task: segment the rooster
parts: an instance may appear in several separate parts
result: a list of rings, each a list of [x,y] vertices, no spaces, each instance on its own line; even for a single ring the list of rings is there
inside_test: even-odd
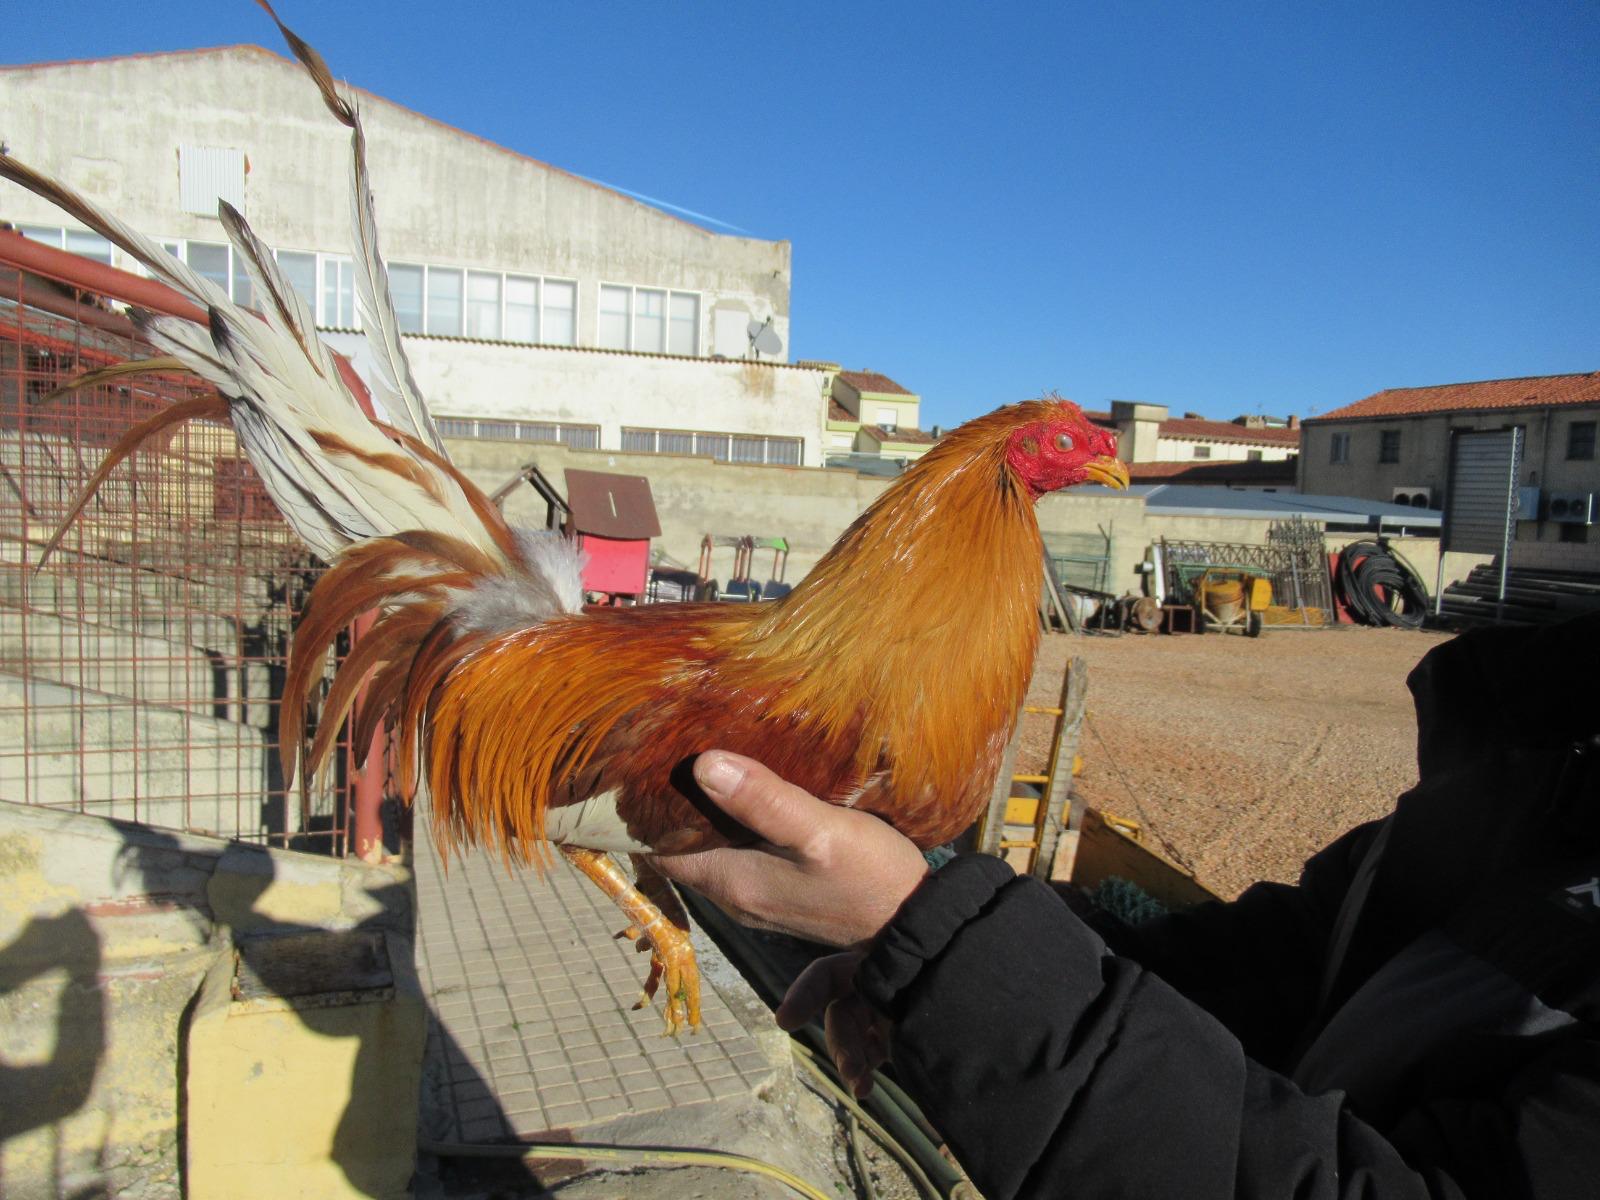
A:
[[[952,839],[978,816],[1026,691],[1037,641],[1042,552],[1033,503],[1044,494],[1083,483],[1128,484],[1111,436],[1055,397],[1008,406],[954,429],[872,503],[789,595],[770,603],[584,607],[575,545],[558,534],[518,532],[449,459],[407,365],[377,243],[360,117],[316,52],[278,21],[280,30],[350,134],[358,290],[386,423],[364,413],[315,331],[311,315],[239,214],[224,203],[219,214],[262,302],[261,313],[245,312],[210,282],[68,188],[0,154],[0,175],[43,195],[119,246],[208,313],[208,325],[139,314],[150,342],[216,387],[221,399],[181,404],[129,430],[91,480],[84,499],[145,439],[185,419],[227,420],[284,516],[310,548],[333,564],[314,588],[291,651],[281,728],[304,729],[309,692],[337,631],[374,609],[378,619],[340,666],[310,747],[284,737],[285,777],[316,772],[360,689],[367,688],[352,744],[366,748],[381,723],[396,737],[399,786],[408,801],[426,789],[442,848],[491,847],[515,864],[542,866],[552,845],[617,902],[650,963],[641,1005],[664,984],[667,1031],[700,1023],[698,979],[682,906],[644,857],[697,851],[750,838],[709,806],[685,770],[696,753],[714,746],[755,756],[814,795],[883,817],[924,848]],[[633,857],[633,881],[611,855]]]

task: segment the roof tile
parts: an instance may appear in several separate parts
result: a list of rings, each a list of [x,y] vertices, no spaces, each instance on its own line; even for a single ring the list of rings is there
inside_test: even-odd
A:
[[[1494,410],[1587,405],[1600,405],[1600,371],[1587,373],[1529,377],[1448,384],[1422,387],[1385,389],[1356,402],[1314,418],[1317,422],[1366,418],[1375,418],[1469,410]]]
[[[910,391],[881,373],[866,371],[841,371],[837,377],[859,392],[913,395]]]

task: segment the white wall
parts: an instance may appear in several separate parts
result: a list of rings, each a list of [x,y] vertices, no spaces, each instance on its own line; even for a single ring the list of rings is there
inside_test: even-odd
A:
[[[217,219],[183,212],[179,203],[178,146],[232,147],[246,153],[245,213],[258,234],[274,248],[349,253],[348,134],[326,111],[314,86],[297,64],[255,46],[39,66],[0,68],[1,130],[13,156],[64,180],[153,237],[225,241]],[[680,288],[700,292],[701,353],[712,352],[713,310],[747,311],[760,320],[770,315],[786,348],[789,341],[790,244],[717,234],[374,96],[360,93],[383,252],[391,260],[555,275],[578,280],[578,343],[594,345],[600,282]],[[0,183],[0,218],[22,223],[73,224],[52,207],[10,184]],[[336,77],[341,75],[338,46],[323,46]]]
[[[464,342],[426,338],[406,338],[406,346],[418,383],[434,414],[600,424],[600,448],[619,450],[622,426],[763,434],[803,439],[803,464],[816,467],[822,459],[825,372],[782,364],[673,358],[597,351]]]

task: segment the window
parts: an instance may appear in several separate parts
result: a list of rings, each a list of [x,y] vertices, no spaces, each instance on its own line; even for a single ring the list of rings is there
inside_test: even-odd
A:
[[[317,256],[313,253],[294,251],[277,251],[276,256],[278,266],[288,280],[295,293],[307,304],[315,321],[317,310]]]
[[[576,284],[572,282],[546,279],[541,286],[542,306],[541,313],[542,335],[539,340],[545,344],[562,345],[576,345]]]
[[[242,268],[233,263],[234,256],[230,245],[190,241],[185,244],[185,260],[191,268],[217,286],[237,303],[247,306],[251,302],[249,281]]]
[[[1567,436],[1566,459],[1571,460],[1592,461],[1595,457],[1597,423],[1593,421],[1573,421],[1568,425]]]
[[[423,282],[424,270],[420,265],[390,263],[387,268],[392,299],[401,332],[418,333],[423,332],[424,294]]]
[[[508,275],[505,280],[505,336],[508,340],[533,343],[540,341],[539,300],[539,279]]]
[[[699,298],[696,294],[622,285],[602,284],[600,294],[597,345],[602,348],[642,352],[693,355],[698,354]]]
[[[1559,524],[1558,540],[1562,543],[1579,544],[1587,544],[1588,538],[1588,530],[1587,526],[1573,522],[1564,522]]]
[[[665,293],[660,290],[636,289],[634,297],[634,316],[633,349],[643,352],[661,353],[665,351]]]
[[[443,437],[519,441],[546,444],[561,444],[573,449],[597,449],[599,442],[599,426],[544,422],[488,419],[460,417],[439,417],[436,422]]]
[[[322,308],[319,315],[319,324],[330,328],[351,329],[357,326],[354,301],[353,263],[347,259],[324,257],[323,264]],[[391,295],[396,291],[395,275],[390,272]]]
[[[1212,447],[1208,445],[1196,444],[1193,448],[1193,458],[1198,459],[1210,459],[1212,452]]]
[[[429,334],[444,336],[460,336],[463,329],[463,274],[462,270],[433,267],[427,267],[427,298],[424,327]]]
[[[17,225],[17,231],[28,238],[108,265],[112,264],[113,247],[109,241],[97,234],[88,231],[51,226]]]
[[[1381,430],[1378,462],[1391,464],[1400,462],[1401,430]]]
[[[898,410],[892,409],[881,409],[877,411],[875,423],[879,429],[891,433],[897,431]]]
[[[626,452],[652,454],[694,454],[711,457],[718,461],[761,464],[799,465],[802,457],[802,439],[750,434],[738,435],[670,430],[623,428],[621,448]]]
[[[466,321],[465,333],[469,338],[500,339],[502,326],[501,312],[502,276],[496,273],[468,272],[467,278]]]
[[[1330,464],[1344,464],[1349,462],[1350,434],[1346,433],[1332,433],[1330,441],[1330,453],[1329,460]]]
[[[1263,461],[1264,455],[1264,451],[1257,449],[1251,449],[1247,451],[1246,461],[1255,462]]]
[[[668,352],[673,354],[691,356],[698,355],[699,309],[699,296],[689,293],[673,292],[670,299],[670,322]]]
[[[631,316],[631,288],[603,285],[600,290],[599,323],[597,333],[597,343],[599,347],[609,349],[629,349],[629,328]]]

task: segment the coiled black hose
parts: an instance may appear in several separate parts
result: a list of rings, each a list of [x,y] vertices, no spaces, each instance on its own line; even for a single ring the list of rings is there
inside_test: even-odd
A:
[[[1382,544],[1374,541],[1359,541],[1348,544],[1340,554],[1337,577],[1341,600],[1354,617],[1368,625],[1419,628],[1425,619],[1429,604],[1427,593],[1420,579]]]

